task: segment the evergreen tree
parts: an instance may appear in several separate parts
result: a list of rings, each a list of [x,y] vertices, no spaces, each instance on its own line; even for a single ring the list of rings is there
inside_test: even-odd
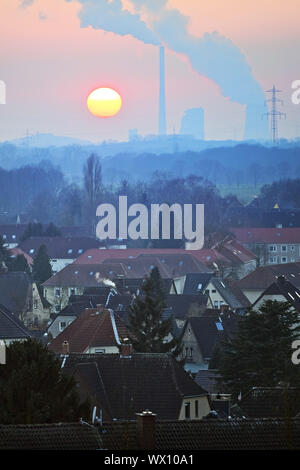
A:
[[[4,245],[3,239],[1,234],[0,237],[0,264],[1,266],[3,262],[7,266],[10,260],[10,255],[9,251]]]
[[[18,272],[16,271],[26,272],[29,276],[30,274],[30,269],[26,259],[24,255],[23,254],[19,254],[14,258],[12,258],[10,262],[8,267],[9,269],[9,271]]]
[[[31,237],[34,237],[43,236],[43,227],[41,223],[29,223],[26,228],[21,238],[19,239],[22,241],[24,241]]]
[[[43,236],[51,237],[55,237],[63,235],[62,234],[58,227],[54,224],[51,222],[45,229],[44,233],[43,231]]]
[[[231,393],[237,394],[248,392],[253,386],[272,387],[277,386],[281,382],[294,386],[300,386],[300,379],[299,368],[292,363],[292,342],[300,337],[299,315],[289,303],[267,300],[260,308],[260,312],[250,311],[248,315],[244,316],[239,319],[237,331],[233,338],[224,342],[222,346],[222,355],[218,359],[219,369],[223,382]]]
[[[165,308],[165,294],[162,287],[162,281],[158,269],[154,268],[149,275],[144,281],[141,288],[141,292],[137,297],[129,308],[128,313],[128,327],[131,332],[130,339],[136,352],[143,352],[162,353],[172,351],[176,356],[180,352],[178,339],[166,339],[172,331],[172,318],[163,319],[163,312]]]
[[[46,346],[36,340],[30,339],[23,342],[13,342],[6,348],[6,364],[0,367],[0,424],[37,424],[59,422],[74,422],[82,418],[87,420],[90,416],[90,405],[88,401],[80,402],[74,379],[64,374],[60,362]]]
[[[38,250],[37,254],[34,258],[32,271],[33,279],[37,284],[41,284],[51,277],[52,275],[52,270],[50,262],[50,259],[47,253],[46,247],[45,245],[41,245]]]

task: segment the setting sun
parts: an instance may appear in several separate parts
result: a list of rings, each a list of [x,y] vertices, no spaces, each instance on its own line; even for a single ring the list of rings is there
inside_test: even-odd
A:
[[[103,117],[103,118],[115,116],[120,110],[122,105],[122,100],[120,94],[113,89],[104,87],[102,88],[98,88],[91,92],[87,99],[87,106],[90,112],[94,115],[98,117]]]

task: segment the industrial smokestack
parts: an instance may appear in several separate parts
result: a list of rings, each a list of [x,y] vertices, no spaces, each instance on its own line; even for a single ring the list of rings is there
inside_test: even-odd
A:
[[[166,135],[166,120],[165,99],[165,74],[164,53],[164,47],[160,45],[160,81],[159,102],[159,135]]]

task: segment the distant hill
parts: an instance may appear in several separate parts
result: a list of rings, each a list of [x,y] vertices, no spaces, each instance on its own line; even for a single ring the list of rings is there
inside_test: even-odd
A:
[[[52,147],[60,147],[74,145],[81,145],[79,146],[88,145],[92,145],[92,142],[85,140],[78,139],[70,137],[62,136],[56,136],[52,134],[47,134],[37,133],[37,134],[12,140],[7,143],[9,143],[16,146],[27,147],[43,148]]]

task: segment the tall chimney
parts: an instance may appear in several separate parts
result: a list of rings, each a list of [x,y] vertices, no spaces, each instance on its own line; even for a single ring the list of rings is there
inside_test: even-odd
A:
[[[137,425],[137,431],[138,441],[140,449],[145,450],[156,449],[155,425],[156,419],[156,414],[155,414],[148,410],[146,410],[141,413],[136,413]]]
[[[159,135],[166,135],[166,120],[165,99],[165,74],[164,47],[160,45],[160,80],[159,101]]]

